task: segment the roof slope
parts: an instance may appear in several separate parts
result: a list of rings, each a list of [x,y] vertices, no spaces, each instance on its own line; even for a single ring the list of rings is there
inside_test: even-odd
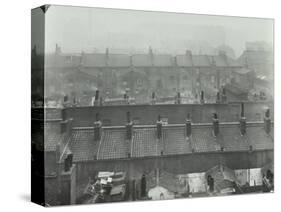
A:
[[[93,129],[78,129],[73,132],[71,148],[74,154],[74,160],[93,160],[98,154],[97,159],[101,160],[106,159],[128,158],[128,154],[130,153],[131,157],[143,157],[160,156],[162,150],[164,155],[190,154],[194,152],[215,152],[222,151],[226,152],[233,151],[248,151],[252,148],[253,151],[258,150],[272,150],[274,146],[273,141],[273,132],[266,134],[263,128],[263,123],[248,123],[246,133],[243,137],[240,132],[239,124],[221,124],[220,125],[220,133],[216,138],[213,134],[213,128],[212,124],[198,125],[192,125],[192,135],[188,140],[185,136],[185,130],[184,125],[178,126],[167,125],[162,127],[162,138],[158,140],[155,126],[149,126],[135,127],[133,138],[131,141],[126,140],[126,134],[125,127],[116,127],[104,128],[101,142],[94,142],[93,137]]]
[[[70,148],[73,153],[74,157],[73,158],[74,161],[82,161],[93,160],[97,158],[97,155],[99,142],[95,141],[94,140],[94,134],[93,130],[89,129],[83,129],[81,130],[73,130],[72,135],[72,140]]]

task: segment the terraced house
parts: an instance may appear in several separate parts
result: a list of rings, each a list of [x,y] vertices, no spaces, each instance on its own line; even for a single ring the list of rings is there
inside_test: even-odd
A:
[[[236,192],[247,192],[265,189],[261,175],[272,171],[274,139],[273,138],[273,123],[270,117],[270,109],[266,110],[263,121],[248,121],[245,113],[244,104],[241,104],[239,122],[220,122],[223,117],[219,117],[217,113],[209,114],[211,122],[205,123],[193,123],[189,112],[180,122],[173,124],[162,123],[161,114],[155,114],[155,123],[150,125],[142,125],[134,124],[131,118],[133,114],[129,112],[123,114],[125,120],[123,125],[113,126],[103,126],[102,118],[97,112],[91,125],[85,126],[73,126],[74,120],[68,116],[63,119],[53,119],[45,122],[46,136],[44,145],[46,166],[45,175],[46,201],[50,204],[75,204],[83,194],[83,188],[90,178],[101,171],[109,170],[116,172],[127,172],[128,199],[133,200],[141,199],[142,188],[141,181],[142,176],[146,176],[147,184],[144,190],[146,194],[157,185],[165,188],[174,197],[209,195],[209,190],[207,176],[213,176],[215,194],[219,194],[227,189],[233,188]],[[224,178],[229,175],[233,177]]]
[[[199,97],[201,90],[205,91],[206,99],[217,96],[215,95],[224,86],[231,84],[234,80],[236,72],[241,74],[243,69],[245,73],[254,73],[254,70],[245,68],[245,63],[240,62],[227,56],[225,52],[221,51],[216,55],[196,55],[187,50],[183,55],[157,54],[150,47],[147,54],[122,54],[110,53],[108,47],[104,53],[87,53],[83,52],[79,54],[64,54],[58,45],[54,53],[47,55],[45,60],[46,78],[51,82],[46,91],[49,97],[68,95],[76,98],[83,102],[83,96],[93,97],[96,89],[100,90],[100,93],[103,98],[112,98],[121,97],[127,92],[130,96],[135,98],[137,103],[144,103],[149,101],[149,97],[152,92],[156,92],[158,97],[168,97],[175,96],[178,91],[182,96],[190,99]],[[247,83],[246,91],[253,88],[253,83]],[[253,81],[254,74],[251,78],[246,78],[249,82]],[[238,82],[237,89],[243,84]],[[86,106],[90,104],[88,99]]]

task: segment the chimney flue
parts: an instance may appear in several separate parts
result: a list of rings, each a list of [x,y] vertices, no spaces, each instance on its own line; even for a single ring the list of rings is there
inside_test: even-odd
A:
[[[215,137],[219,134],[219,122],[217,114],[218,113],[214,113],[213,116],[213,133]]]
[[[200,103],[203,104],[205,103],[204,96],[204,91],[201,91],[200,96]]]
[[[268,108],[265,113],[264,122],[264,127],[267,134],[269,134],[271,131],[271,124],[270,113],[270,109]]]
[[[151,98],[151,104],[153,104],[153,106],[156,102],[156,97],[155,99],[156,95],[155,97],[155,92],[152,92],[152,97],[151,95],[152,100]]]
[[[125,92],[123,97],[124,99],[125,101],[126,99],[126,104],[129,104],[129,97],[127,93],[128,92]]]
[[[191,135],[191,122],[190,115],[188,112],[186,120],[186,136],[188,139]]]
[[[131,120],[130,112],[128,111],[126,115],[127,119],[126,128],[126,138],[127,140],[131,140],[133,135],[133,124]]]
[[[221,100],[222,98],[222,103],[226,103],[227,101],[226,89],[223,87],[222,89],[222,93]]]
[[[162,136],[162,124],[161,117],[162,116],[158,115],[157,128],[157,137],[159,140]]]
[[[99,90],[96,90],[95,94],[94,105],[94,106],[98,106],[99,104]]]
[[[176,104],[181,104],[181,97],[180,92],[177,92],[176,100]]]
[[[217,92],[216,99],[216,103],[220,103],[220,92]]]
[[[244,111],[244,103],[241,103],[241,110],[240,125],[240,129],[241,135],[245,135],[246,133],[246,119]]]

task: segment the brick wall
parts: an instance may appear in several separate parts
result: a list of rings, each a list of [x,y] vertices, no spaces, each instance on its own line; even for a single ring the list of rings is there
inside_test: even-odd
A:
[[[139,179],[143,173],[149,173],[157,168],[175,174],[181,174],[203,172],[219,164],[223,164],[232,169],[244,169],[262,167],[269,163],[273,162],[273,150],[265,150],[267,151],[243,152],[212,153],[201,153],[182,155],[158,157],[159,158],[143,158],[135,159],[111,160],[84,162],[76,163],[77,171],[77,182],[87,180],[91,177],[93,177],[100,171],[125,171],[130,179]]]
[[[229,122],[238,121],[240,116],[240,103],[230,103],[228,104],[206,104],[202,105],[198,104],[164,105],[129,105],[111,106],[66,108],[64,111],[67,118],[73,118],[74,120],[73,126],[79,127],[86,126],[92,126],[95,119],[95,114],[98,112],[105,125],[124,125],[126,122],[126,112],[128,111],[131,113],[132,119],[138,119],[140,124],[155,124],[158,114],[168,119],[168,124],[184,123],[187,113],[192,114],[192,122],[197,123],[204,123],[212,121],[212,113],[216,112],[218,115],[221,122]],[[245,103],[245,114],[248,121],[262,121],[265,110],[265,108],[270,107],[271,111],[271,117],[273,117],[273,103],[262,102],[256,103]]]

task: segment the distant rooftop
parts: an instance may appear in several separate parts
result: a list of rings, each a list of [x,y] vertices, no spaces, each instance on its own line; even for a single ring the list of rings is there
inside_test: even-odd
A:
[[[220,67],[231,67],[236,66],[241,67],[241,64],[236,61],[237,60],[232,59],[222,52],[217,55],[212,55],[194,54],[190,51],[188,51],[184,54],[180,55],[165,54],[161,54],[153,53],[152,51],[146,54],[125,54],[111,53],[108,51],[104,53],[85,53],[83,52],[79,54],[64,54],[60,52],[46,55],[45,60],[46,67],[56,67],[63,68],[76,67],[80,66],[85,68],[92,67],[128,67],[132,66],[137,67],[171,67],[175,66],[184,67],[191,67],[195,66],[202,67],[210,66],[214,65]],[[33,59],[35,62],[36,58]]]

